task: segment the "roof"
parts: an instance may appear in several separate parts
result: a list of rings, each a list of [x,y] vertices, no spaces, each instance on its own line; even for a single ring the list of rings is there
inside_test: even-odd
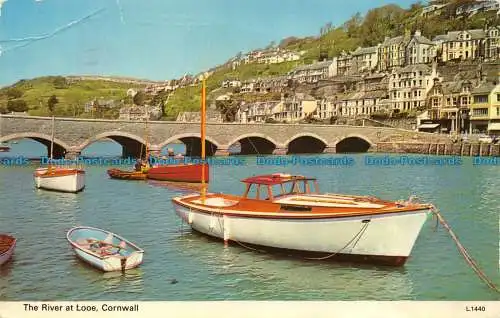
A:
[[[430,73],[431,69],[430,67],[424,64],[412,64],[414,65],[409,65],[405,67],[398,70],[399,73],[406,73],[418,71],[421,71]]]
[[[436,40],[439,36],[441,41],[455,41],[459,40],[459,35],[464,32],[469,33],[471,36],[471,40],[480,39],[484,38],[485,36],[485,31],[482,29],[471,29],[473,30],[454,31],[450,31],[445,35],[439,35],[433,40],[436,41]]]
[[[353,57],[355,55],[369,54],[376,53],[378,48],[377,46],[372,46],[374,47],[359,47],[352,53]]]
[[[250,184],[274,185],[290,182],[298,180],[316,180],[316,178],[310,178],[299,175],[294,175],[278,173],[274,173],[276,174],[262,175],[254,176],[241,180],[242,182]]]
[[[330,66],[333,62],[333,60],[326,60],[328,61],[324,61],[306,65],[299,66],[292,71],[310,70],[326,68]]]
[[[389,45],[400,44],[405,42],[405,40],[404,36],[400,35],[402,36],[398,36],[391,38],[386,38],[383,42],[382,44],[385,46]]]
[[[474,89],[473,89],[472,93],[475,94],[488,94],[492,92],[496,85],[490,82],[484,82]]]
[[[412,37],[412,41],[413,39],[418,43],[423,44],[427,44],[431,45],[435,44],[432,41],[425,37],[421,35],[415,35]]]

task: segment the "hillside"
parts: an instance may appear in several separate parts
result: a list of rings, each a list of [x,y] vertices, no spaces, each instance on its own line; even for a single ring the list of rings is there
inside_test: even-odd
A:
[[[27,107],[27,112],[31,115],[47,116],[53,114],[59,116],[70,116],[89,117],[92,115],[84,112],[84,108],[85,104],[95,99],[108,100],[114,100],[118,102],[122,100],[127,101],[126,91],[132,87],[130,83],[119,82],[106,80],[69,80],[60,76],[50,76],[46,77],[41,77],[29,80],[22,80],[9,87],[0,88],[0,112],[15,111],[24,111]],[[105,110],[102,117],[115,117],[117,110]],[[49,100],[52,96],[56,97],[57,102],[54,103],[52,114],[49,109]],[[133,88],[142,88],[146,85],[136,84]]]
[[[207,81],[208,104],[210,105],[216,97],[229,92],[233,89],[221,89],[221,82],[226,79],[238,79],[242,81],[257,78],[284,75],[299,65],[310,64],[315,61],[332,58],[344,52],[351,52],[358,47],[369,47],[383,42],[385,37],[393,37],[420,30],[425,37],[431,39],[440,34],[445,34],[449,31],[482,28],[500,24],[499,16],[494,11],[477,13],[471,16],[456,16],[457,8],[471,6],[474,0],[441,0],[440,2],[448,5],[437,13],[422,15],[424,6],[418,2],[407,9],[391,4],[369,10],[364,16],[358,13],[341,25],[335,26],[331,23],[327,23],[318,30],[320,34],[304,38],[290,37],[283,39],[278,43],[272,42],[267,48],[278,48],[294,52],[306,51],[299,60],[292,62],[285,62],[277,64],[260,64],[253,62],[233,67],[232,62],[242,57],[241,53],[222,65],[214,67]],[[0,113],[7,110],[28,108],[31,115],[50,115],[48,100],[54,95],[57,100],[52,113],[59,116],[74,116],[85,117],[94,115],[83,111],[84,105],[94,99],[110,100],[132,102],[126,98],[126,89],[131,88],[138,89],[147,85],[147,81],[119,80],[93,78],[88,76],[79,78],[47,77],[21,81],[9,87],[0,89]],[[184,111],[194,111],[199,109],[201,97],[200,85],[191,86],[187,85],[176,89],[168,99],[168,103],[164,109],[164,119],[175,119],[178,113]],[[116,117],[117,109],[105,111],[99,115],[103,117]],[[167,101],[167,96],[163,95],[152,99],[152,104]],[[233,95],[237,98],[245,96]]]
[[[344,51],[349,52],[354,51],[358,46],[365,47],[374,46],[384,41],[384,37],[394,37],[409,32],[413,33],[419,29],[429,40],[440,34],[445,34],[449,31],[484,28],[488,26],[500,25],[500,19],[496,12],[482,12],[469,16],[456,16],[456,9],[460,6],[466,6],[474,2],[473,0],[442,0],[441,3],[448,3],[447,7],[438,14],[434,14],[427,16],[422,15],[424,5],[418,3],[411,5],[408,10],[392,4],[369,10],[364,17],[359,12],[341,25],[335,26],[331,23],[327,23],[319,29],[319,35],[304,38],[290,37],[283,39],[278,44],[270,43],[269,48],[273,47],[293,51],[307,51],[299,61],[276,64],[259,64],[255,63],[243,64],[233,70],[228,64],[216,67],[214,72],[207,81],[207,88],[209,92],[219,87],[224,79],[236,78],[243,81],[252,78],[279,75],[285,75],[297,65],[308,64],[324,59],[331,59]],[[168,110],[172,114],[182,110],[191,111],[198,109],[200,104],[199,88],[188,87],[176,90],[175,97],[169,101]]]

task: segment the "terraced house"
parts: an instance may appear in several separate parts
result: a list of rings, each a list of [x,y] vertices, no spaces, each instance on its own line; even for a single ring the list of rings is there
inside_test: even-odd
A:
[[[484,55],[486,59],[499,59],[500,57],[500,27],[498,26],[496,27],[491,27],[486,30],[486,37],[484,43]]]
[[[303,65],[296,68],[290,72],[291,78],[296,80],[300,83],[315,83],[320,80],[328,78],[334,76],[334,71],[336,66],[335,60],[328,60],[319,62],[307,65]]]
[[[424,64],[431,63],[436,56],[436,45],[430,40],[422,35],[418,29],[410,39],[406,47],[406,65],[426,63]]]
[[[380,43],[379,45],[365,48],[359,47],[351,54],[352,58],[351,62],[353,67],[353,71],[356,73],[371,71],[375,70],[377,66],[378,60],[378,48],[380,47]],[[343,73],[347,73],[348,69]]]
[[[314,115],[317,111],[318,104],[315,98],[309,95],[301,93],[297,93],[293,95],[288,97],[282,96],[281,102],[274,107],[273,112],[274,119],[278,121],[285,122],[297,122],[311,115]]]
[[[497,80],[494,82],[484,82],[482,83],[472,91],[473,100],[470,107],[471,111],[471,115],[470,119],[471,125],[471,133],[487,133],[495,135],[500,135],[500,85]]]
[[[401,112],[406,112],[418,108],[423,109],[426,105],[426,95],[433,85],[435,78],[438,78],[436,63],[433,63],[432,68],[425,64],[409,65],[405,67],[394,68],[389,76],[389,99],[390,109],[396,113]]]
[[[475,59],[483,56],[482,48],[485,37],[485,31],[481,29],[473,29],[475,30],[452,31],[449,32],[445,35],[440,35],[436,37],[435,41],[441,44],[441,60],[444,62],[457,59]]]
[[[391,38],[386,37],[383,42],[378,49],[378,69],[382,71],[398,67],[404,66],[406,61],[406,47],[410,39],[410,34],[407,30],[404,35],[399,36]]]
[[[427,97],[427,103],[429,107],[429,113],[430,119],[436,120],[440,120],[445,129],[451,133],[456,132],[464,133],[469,131],[469,111],[472,100],[472,89],[478,85],[478,79],[462,79],[444,82],[435,81]]]

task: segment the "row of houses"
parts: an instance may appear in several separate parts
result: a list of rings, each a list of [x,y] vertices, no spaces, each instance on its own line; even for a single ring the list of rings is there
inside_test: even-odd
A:
[[[285,62],[296,61],[300,59],[303,54],[305,54],[305,51],[296,52],[279,48],[274,48],[267,50],[258,50],[252,51],[247,54],[240,59],[237,59],[239,63],[247,64],[251,63],[268,64],[277,64]]]
[[[500,14],[500,3],[496,0],[481,0],[470,3],[468,3],[458,6],[455,10],[455,16],[471,16],[480,12],[497,11],[497,14]],[[442,14],[444,10],[446,10],[450,3],[433,3],[432,2],[427,6],[422,9],[421,15],[425,17]]]
[[[354,77],[349,80],[355,83],[350,89],[346,89],[346,79],[339,78],[331,82],[337,85],[337,93],[317,99],[305,94],[296,94],[287,98],[283,93],[281,100],[273,101],[242,104],[237,115],[237,122],[262,122],[269,118],[282,122],[295,122],[311,117],[325,121],[333,116],[351,117],[368,116],[378,113],[407,113],[427,110],[427,119],[446,122],[447,132],[465,132],[500,133],[500,76],[496,79],[486,78],[476,72],[462,73],[452,77],[447,77],[439,74],[436,67],[431,68],[426,65],[416,65],[396,69],[386,74],[373,74],[365,76]]]
[[[360,47],[350,53],[344,52],[330,60],[300,66],[294,69],[289,75],[301,83],[315,83],[320,80],[333,77],[337,75],[345,75],[376,71],[380,72],[389,71],[394,68],[423,64],[430,64],[436,60],[444,62],[459,60],[495,60],[500,58],[500,27],[492,27],[485,30],[479,29],[475,30],[451,31],[444,35],[438,35],[432,41],[425,37],[417,30],[412,36],[408,32],[404,35],[391,38],[386,37],[384,41],[376,46],[365,48]]]

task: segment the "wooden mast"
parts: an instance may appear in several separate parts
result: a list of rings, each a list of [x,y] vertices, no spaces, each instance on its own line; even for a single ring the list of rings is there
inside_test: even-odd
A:
[[[205,132],[206,104],[206,80],[204,75],[202,78],[202,93],[201,116],[201,149],[202,171],[202,176],[201,199],[202,204],[205,202],[206,188],[205,179],[206,179],[205,172],[205,159],[206,155],[205,150],[205,136],[206,130]]]
[[[146,168],[149,168],[149,133],[148,126],[149,116],[149,112],[148,105],[146,105],[145,108],[146,113],[145,132],[145,152]]]
[[[56,117],[52,116],[51,140],[50,153],[50,159],[48,165],[49,171],[52,165],[53,156],[54,144],[55,126],[55,118]]]

